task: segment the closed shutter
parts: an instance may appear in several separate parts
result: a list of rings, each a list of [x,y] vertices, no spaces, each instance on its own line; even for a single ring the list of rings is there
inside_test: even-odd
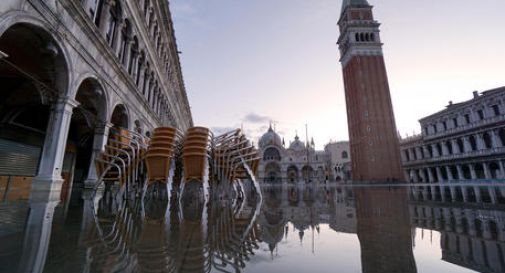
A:
[[[28,145],[4,139],[0,139],[0,176],[35,176],[37,172],[38,167],[41,154],[41,147]]]

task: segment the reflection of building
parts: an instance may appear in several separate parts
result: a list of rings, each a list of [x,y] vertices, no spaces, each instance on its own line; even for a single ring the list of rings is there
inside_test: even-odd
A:
[[[301,141],[297,135],[286,149],[284,141],[271,127],[268,130],[261,138],[259,143],[262,159],[260,163],[258,174],[260,181],[270,183],[286,184],[299,182],[310,183],[321,183],[327,181],[333,181],[337,178],[340,180],[348,178],[350,174],[348,142],[331,143],[326,146],[324,151],[315,150],[315,145],[313,140],[307,144]]]
[[[145,134],[155,127],[163,125],[173,125],[183,129],[191,126],[192,120],[181,71],[168,2],[157,0],[128,1],[112,0],[95,0],[73,1],[54,0],[50,1],[0,1],[0,50],[9,56],[0,59],[0,84],[3,88],[0,103],[0,176],[26,177],[29,184],[34,176],[38,188],[49,183],[53,190],[61,186],[62,175],[66,183],[94,182],[96,178],[91,158],[105,144],[110,127],[122,127]]]
[[[288,222],[292,223],[295,230],[298,234],[300,240],[303,241],[306,232],[315,228],[317,230],[320,224],[328,224],[330,228],[337,232],[352,233],[356,233],[356,210],[354,206],[352,189],[343,187],[332,188],[328,189],[310,187],[302,189],[296,187],[286,188],[271,187],[263,191],[263,206],[257,222],[261,233],[260,237],[264,242],[268,244],[271,250],[275,249],[280,241],[286,236],[288,231],[287,226]]]
[[[403,180],[401,168],[398,139],[390,93],[380,37],[379,23],[373,17],[372,7],[367,0],[344,0],[339,21],[340,35],[338,42],[341,56],[347,108],[347,112],[351,149],[353,176],[353,180],[363,181],[384,180]]]
[[[455,186],[439,185],[437,190],[427,191],[427,187],[412,187],[410,195],[410,210],[412,226],[423,228],[441,232],[442,259],[448,262],[462,266],[480,272],[505,272],[505,212],[502,208],[505,203],[505,189],[491,186]],[[473,196],[467,197],[468,192]],[[463,197],[463,191],[467,193]]]
[[[409,212],[407,198],[408,196],[405,188],[355,188],[354,192],[356,200],[357,214],[357,234],[361,244],[362,269],[363,273],[372,272],[417,272],[417,270],[412,249],[412,242]]]
[[[454,180],[505,178],[504,166],[505,154],[505,87],[484,91],[481,95],[474,91],[473,99],[455,104],[451,102],[445,109],[419,120],[423,134],[402,140],[401,153],[405,174],[411,182],[438,182]]]

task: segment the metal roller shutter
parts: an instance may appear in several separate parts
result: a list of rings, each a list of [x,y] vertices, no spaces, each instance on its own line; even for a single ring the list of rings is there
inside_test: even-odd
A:
[[[33,146],[20,143],[9,140],[0,139],[0,176],[35,176],[37,172],[38,167],[41,154],[41,147]]]

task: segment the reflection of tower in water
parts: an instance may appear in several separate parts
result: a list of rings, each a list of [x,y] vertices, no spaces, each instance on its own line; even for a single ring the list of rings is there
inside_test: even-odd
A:
[[[389,273],[394,272],[411,273],[417,271],[412,249],[412,241],[406,190],[402,188],[358,188],[353,191],[356,197],[357,215],[357,232],[361,247],[362,270],[364,273],[373,272],[385,272]]]

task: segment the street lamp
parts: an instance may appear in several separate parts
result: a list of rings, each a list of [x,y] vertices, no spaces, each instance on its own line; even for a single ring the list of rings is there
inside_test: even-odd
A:
[[[7,54],[2,51],[0,51],[0,59],[8,58],[10,56]]]

